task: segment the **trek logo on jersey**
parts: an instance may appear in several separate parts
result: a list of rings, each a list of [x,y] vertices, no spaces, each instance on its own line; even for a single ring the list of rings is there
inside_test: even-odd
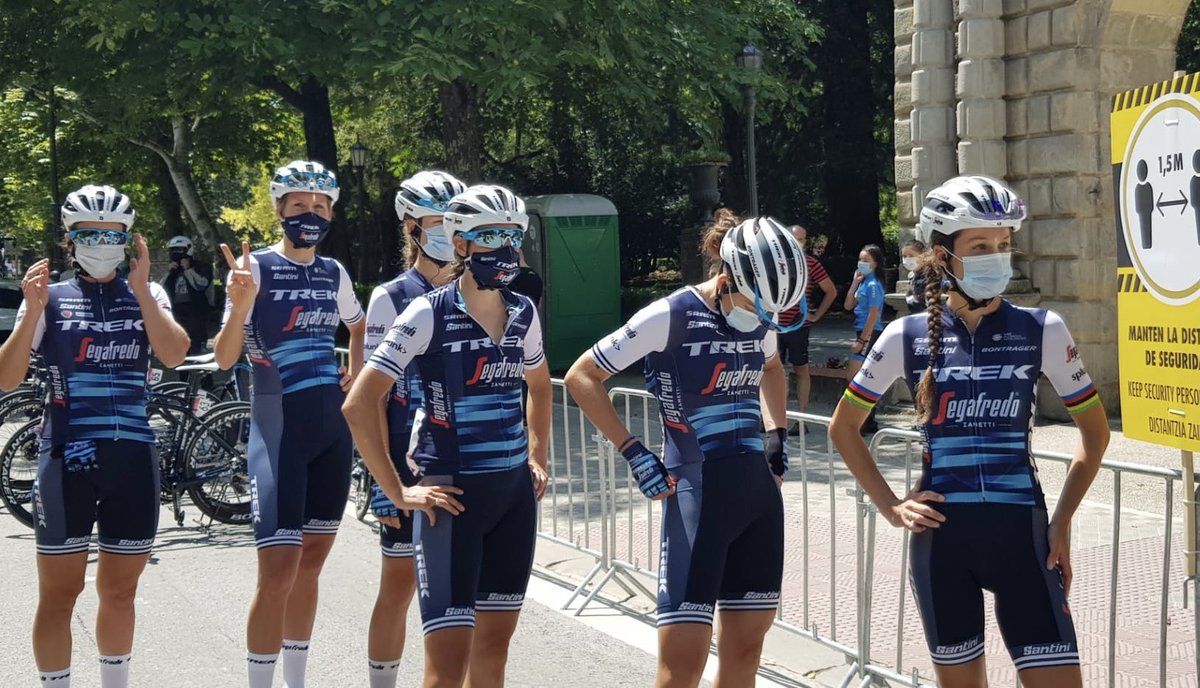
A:
[[[511,379],[519,379],[523,376],[524,366],[522,361],[511,361],[501,360],[489,363],[487,356],[480,356],[477,360],[474,372],[471,378],[466,381],[464,385],[471,386],[479,384],[489,384],[496,380]]]
[[[259,495],[256,477],[251,476],[250,487],[251,509],[253,523],[257,524],[261,522],[261,517]]]
[[[656,375],[656,381],[658,386],[660,401],[660,410],[665,426],[687,433],[688,428],[683,416],[683,405],[678,385],[670,372],[660,371]]]
[[[61,322],[61,331],[75,330],[108,333],[131,331],[144,331],[143,320],[139,319],[135,320],[127,319],[125,320],[114,320],[105,322],[81,320],[65,320]]]
[[[438,381],[431,381],[428,383],[430,393],[428,399],[429,403],[427,421],[445,428],[450,428],[449,417],[449,407],[444,386]]]
[[[444,342],[443,346],[448,349],[452,353],[460,353],[465,349],[471,351],[476,351],[480,349],[485,349],[496,348],[495,342],[491,339],[487,337],[482,338],[451,341]],[[521,345],[521,338],[517,336],[510,335],[502,337],[499,347],[512,347]]]
[[[739,341],[716,341],[684,343],[683,347],[688,350],[688,356],[746,353],[759,353],[763,351],[763,344],[761,339]]]
[[[1024,365],[951,366],[937,369],[936,381],[940,383],[952,380],[963,381],[1010,380],[1014,379],[1027,380],[1032,379],[1034,364]],[[919,377],[924,373],[925,368],[912,371]]]
[[[1014,391],[1005,398],[996,398],[983,393],[968,399],[956,399],[957,393],[953,391],[940,394],[937,413],[930,424],[941,425],[949,421],[960,424],[969,419],[973,421],[977,420],[999,418],[1016,418],[1021,408],[1021,399]]]
[[[305,310],[305,306],[295,306],[287,323],[282,329],[283,333],[295,330],[303,331],[315,327],[336,327],[339,320],[339,314],[334,311],[326,311],[320,308],[313,310]]]
[[[302,289],[271,289],[272,301],[319,300],[323,300],[336,301],[338,294],[337,290],[304,288]]]
[[[660,595],[669,594],[668,582],[669,578],[668,573],[668,558],[670,537],[668,536],[663,538],[660,548],[660,564],[658,573],[659,587],[658,591]]]
[[[738,388],[752,388],[756,390],[760,386],[763,374],[763,368],[751,368],[745,365],[735,370],[727,370],[727,364],[723,362],[717,364],[714,368],[708,385],[699,392],[703,395],[708,395],[714,393],[726,393]]]
[[[77,363],[87,362],[98,363],[103,363],[121,360],[135,360],[141,355],[141,346],[139,342],[129,342],[122,344],[115,342],[110,342],[104,345],[95,345],[93,337],[83,337],[80,343],[80,348],[73,360]]]

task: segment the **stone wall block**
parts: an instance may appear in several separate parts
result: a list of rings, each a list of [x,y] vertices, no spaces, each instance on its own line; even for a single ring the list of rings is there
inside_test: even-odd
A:
[[[1079,235],[1076,221],[1069,218],[1048,218],[1033,220],[1030,225],[1032,252],[1038,260],[1034,262],[1035,267],[1042,258],[1057,256],[1074,257],[1078,251]],[[1049,187],[1051,183],[1049,179],[1040,179],[1036,183],[1032,180],[1028,187],[1030,196],[1037,194],[1039,185]]]
[[[913,16],[914,26],[918,28],[941,27],[948,27],[953,23],[954,17],[953,3],[949,0],[914,0],[913,7],[914,11]]]
[[[953,35],[950,31],[942,29],[919,29],[912,35],[912,60],[915,68],[927,68],[948,67],[952,65],[953,47]]]
[[[1004,4],[1003,0],[960,0],[959,9],[959,15],[964,18],[992,18],[1001,16],[1004,12]]]
[[[1029,134],[1040,134],[1049,132],[1050,128],[1050,97],[1047,95],[1040,95],[1027,98],[1027,125]]]
[[[945,144],[951,141],[953,129],[953,111],[950,107],[938,106],[918,107],[913,110],[912,117],[912,133],[914,145],[925,144]]]
[[[1024,136],[1028,131],[1027,119],[1028,105],[1028,99],[1016,99],[1006,101],[1007,112],[1006,119],[1008,136]]]
[[[1031,219],[1044,218],[1054,215],[1052,201],[1052,185],[1050,179],[1040,178],[1027,180],[1027,194],[1024,198],[1027,203],[1027,208]]]
[[[1003,179],[1008,176],[1007,155],[1007,147],[1004,141],[997,140],[987,141],[964,141],[958,144],[958,169],[961,174],[983,174]]]
[[[1031,12],[1072,4],[1077,0],[1027,0],[1027,10]]]
[[[1051,45],[1051,12],[1040,12],[1027,16],[1027,50],[1032,51],[1043,50]]]
[[[1090,69],[1080,68],[1080,50],[1073,48],[1065,48],[1029,56],[1029,87],[1034,92],[1064,89],[1076,89],[1089,87],[1096,80]]]
[[[913,18],[913,10],[910,6],[909,8],[897,8],[894,12],[894,20],[893,33],[898,43],[903,42],[908,42],[907,37],[911,36],[914,31]]]
[[[1026,8],[1026,0],[1003,0],[1003,13],[1008,16],[1024,12]]]
[[[1050,297],[1055,295],[1056,285],[1054,275],[1054,261],[1048,260],[1036,260],[1031,263],[1030,276],[1031,283],[1034,289],[1038,290],[1044,297]],[[1024,229],[1017,234],[1025,233]]]
[[[1008,143],[1007,149],[1008,167],[1010,174],[1015,177],[1023,177],[1028,174],[1029,170],[1028,165],[1028,150],[1029,142],[1026,140],[1016,140]]]
[[[977,59],[971,58],[961,60],[958,65],[956,84],[956,94],[961,99],[1002,97],[1005,92],[1005,63],[1002,59],[988,58]]]
[[[992,18],[966,19],[959,24],[959,55],[974,57],[1003,57],[1005,51],[1004,24],[1000,19]]]
[[[898,82],[895,87],[893,94],[894,111],[898,117],[906,117],[913,107],[911,82]]]
[[[913,71],[911,42],[903,45],[897,45],[894,51],[893,59],[896,79],[901,80],[910,78]]]
[[[918,106],[948,104],[954,102],[954,73],[948,69],[918,69],[912,73],[912,96],[914,104]]]
[[[911,120],[907,119],[894,121],[894,144],[897,155],[906,155],[910,153],[913,144],[912,139],[912,131]]]
[[[960,138],[969,139],[1000,139],[1005,136],[1007,129],[1005,120],[1006,112],[1004,101],[997,99],[979,99],[959,102],[957,109],[957,133]]]
[[[1095,132],[1099,130],[1099,121],[1096,104],[1096,100],[1094,94],[1083,92],[1071,92],[1069,93],[1057,93],[1050,96],[1050,129],[1056,132],[1068,131]]]
[[[1029,93],[1028,64],[1030,60],[1026,57],[1005,60],[1005,92],[1008,97],[1018,97]]]
[[[1073,214],[1083,201],[1080,194],[1080,178],[1075,176],[1061,176],[1053,179],[1052,184],[1052,213],[1058,215]]]
[[[1051,38],[1052,43],[1057,46],[1065,46],[1078,44],[1079,38],[1079,6],[1072,5],[1053,10],[1051,22],[1052,31]]]

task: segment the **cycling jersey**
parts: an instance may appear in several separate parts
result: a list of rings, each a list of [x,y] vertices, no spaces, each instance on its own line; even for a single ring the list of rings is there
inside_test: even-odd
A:
[[[856,305],[854,309],[855,317],[855,329],[861,331],[865,329],[871,308],[879,309],[874,325],[874,330],[883,330],[882,308],[885,302],[885,289],[873,273],[865,276],[855,292]]]
[[[420,379],[414,366],[409,365],[396,380],[387,400],[387,416],[389,440],[389,451],[394,467],[404,483],[410,485],[416,482],[408,465],[407,458],[414,419],[422,402]],[[365,358],[369,358],[384,338],[398,315],[417,297],[430,291],[434,288],[414,266],[393,280],[373,289],[367,310],[367,326],[365,344]],[[399,527],[380,525],[380,543],[383,555],[394,558],[412,557],[412,516],[401,513]]]
[[[102,284],[75,277],[49,286],[49,300],[35,327],[31,350],[43,354],[49,377],[49,401],[44,412],[37,476],[32,490],[37,548],[40,555],[86,553],[94,525],[99,527],[99,549],[110,554],[142,555],[150,552],[156,531],[159,506],[158,466],[153,449],[155,439],[146,414],[146,386],[150,349],[141,309],[126,280],[118,278]],[[148,288],[159,307],[170,313],[170,302],[160,285],[151,283]],[[26,314],[24,301],[17,312],[18,323]]]
[[[253,397],[247,459],[251,482],[253,523],[258,547],[302,545],[304,534],[333,534],[337,531],[348,494],[352,464],[352,440],[340,407],[344,399],[333,341],[339,320],[352,325],[364,317],[345,269],[333,259],[318,256],[309,264],[293,262],[273,247],[251,253],[251,272],[259,290],[245,322],[245,347],[252,365]],[[225,321],[230,317],[231,304],[226,302]]]
[[[764,328],[747,333],[728,326],[723,316],[712,308],[693,287],[685,287],[637,312],[626,325],[596,343],[590,351],[597,366],[613,375],[645,358],[644,370],[648,389],[658,400],[666,439],[663,460],[669,470],[684,464],[735,455],[763,453],[759,392],[765,361],[776,355],[776,335]]]
[[[1100,403],[1064,321],[1050,310],[1016,307],[1003,300],[996,311],[983,317],[973,333],[954,315],[944,312],[939,359],[936,368],[936,404],[932,420],[923,427],[924,441],[922,488],[943,494],[945,501],[934,506],[946,519],[940,526],[913,535],[910,574],[932,659],[939,664],[960,664],[976,660],[984,651],[983,589],[994,592],[997,618],[1006,644],[1018,670],[1078,664],[1078,648],[1060,571],[1044,567],[1048,554],[1046,505],[1030,450],[1030,434],[1039,375],[1047,376],[1073,415]],[[927,367],[929,352],[926,315],[902,317],[886,329],[844,395],[848,402],[871,409],[895,379],[902,378],[913,389]]]
[[[424,470],[423,484],[451,484],[462,488],[463,513],[454,516],[442,512],[432,527],[423,512],[416,513],[413,529],[414,555],[424,633],[446,628],[474,626],[475,611],[520,611],[531,569],[536,535],[536,503],[528,462],[528,445],[521,402],[525,370],[545,365],[538,313],[529,298],[500,289],[507,311],[507,322],[497,343],[469,313],[456,282],[414,299],[396,320],[382,344],[374,352],[366,365],[398,380],[409,367],[416,366],[421,380],[425,418],[419,429],[414,458]]]
[[[146,416],[146,386],[150,349],[140,307],[126,280],[119,278],[99,284],[78,277],[50,285],[48,302],[37,323],[31,349],[43,355],[49,375],[50,399],[44,413],[42,438],[54,444],[77,440],[129,440],[151,443],[155,441]],[[149,289],[157,304],[169,313],[172,307],[161,285],[150,283]],[[24,317],[26,308],[23,301],[16,316],[18,322]]]
[[[521,400],[525,370],[544,364],[540,321],[535,307],[527,297],[500,290],[509,315],[499,344],[469,315],[457,284],[451,284],[414,299],[395,322],[381,345],[376,349],[366,365],[398,380],[411,364],[416,366],[421,382],[426,417],[419,431],[413,459],[429,474],[447,475],[507,470],[524,464],[529,459]]]
[[[1076,414],[1100,402],[1064,320],[1049,310],[1017,307],[1003,301],[998,310],[983,317],[973,334],[959,318],[944,312],[940,355],[936,370],[936,398],[933,419],[922,428],[925,436],[924,468],[921,487],[943,494],[948,502],[993,502],[1046,507],[1029,447],[1039,374],[1044,374],[1060,395],[1069,412]],[[926,315],[907,316],[890,324],[868,355],[866,362],[845,391],[846,400],[870,410],[896,379],[902,379],[914,390],[928,363],[929,354]]]
[[[776,335],[763,327],[747,333],[728,326],[723,315],[712,309],[694,287],[685,287],[637,312],[625,326],[596,343],[590,352],[598,367],[614,375],[643,358],[648,390],[658,399],[665,435],[664,463],[677,481],[675,494],[664,502],[658,596],[658,626],[693,622],[711,625],[714,609],[737,611],[775,610],[779,599],[783,566],[783,510],[781,497],[763,454],[759,390],[766,361],[776,355]]]

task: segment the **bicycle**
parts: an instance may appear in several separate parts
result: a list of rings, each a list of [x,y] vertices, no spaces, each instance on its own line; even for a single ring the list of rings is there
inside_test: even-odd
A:
[[[250,364],[244,360],[239,360],[230,370],[228,376],[220,386],[212,390],[206,389],[201,390],[204,394],[213,398],[213,403],[249,400],[249,385],[248,381],[251,368]],[[185,395],[188,391],[188,381],[180,380],[161,382],[157,380],[152,380],[150,391],[167,395]],[[213,353],[185,357],[184,365],[207,364],[216,361]]]
[[[210,404],[199,386],[204,375],[191,375],[184,395],[151,392],[147,402],[147,414],[155,437],[161,476],[160,487],[164,502],[169,501],[177,525],[183,526],[185,516],[180,499],[185,493],[203,514],[212,520],[229,524],[245,524],[251,521],[249,477],[246,462],[246,447],[249,437],[250,403],[239,401]],[[41,418],[36,418],[21,425],[0,452],[0,495],[14,517],[29,527],[33,527],[32,492],[40,450]],[[179,367],[179,371],[212,374],[217,370],[216,363],[190,363]]]

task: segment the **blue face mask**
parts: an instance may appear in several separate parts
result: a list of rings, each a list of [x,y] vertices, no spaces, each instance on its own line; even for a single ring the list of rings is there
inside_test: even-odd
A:
[[[869,262],[864,261],[859,261],[857,264],[857,271],[866,276],[872,274],[873,270]]]
[[[985,301],[996,297],[1004,291],[1013,275],[1010,252],[1000,252],[979,256],[959,257],[963,265],[963,277],[957,279],[959,288],[970,298],[980,301]]]
[[[515,249],[511,246],[504,246],[486,253],[470,253],[467,262],[467,266],[480,289],[489,290],[507,287],[519,273],[519,260]]]
[[[331,221],[311,212],[301,214],[285,218],[282,222],[285,235],[297,248],[307,248],[315,246],[323,240],[328,232]]]

